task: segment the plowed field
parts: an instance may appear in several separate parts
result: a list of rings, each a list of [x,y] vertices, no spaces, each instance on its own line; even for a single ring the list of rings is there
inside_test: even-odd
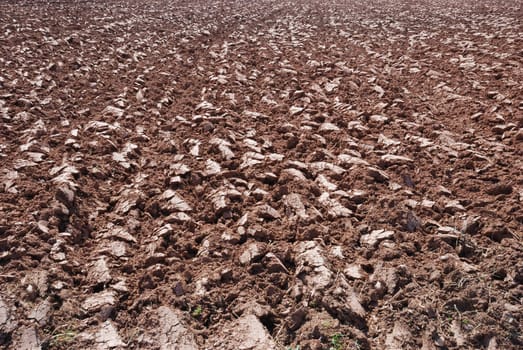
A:
[[[21,1],[0,1],[0,349],[294,349],[425,349],[521,349],[523,345],[523,7],[522,1],[306,0],[302,1],[246,0],[169,1],[165,0]]]

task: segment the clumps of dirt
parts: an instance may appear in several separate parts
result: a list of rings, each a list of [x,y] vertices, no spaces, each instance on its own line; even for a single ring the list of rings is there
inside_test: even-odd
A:
[[[522,347],[523,219],[523,128],[521,12],[496,1],[329,1],[192,1],[118,1],[59,2],[30,1],[0,4],[0,247],[0,346],[9,349],[403,349],[518,349]]]

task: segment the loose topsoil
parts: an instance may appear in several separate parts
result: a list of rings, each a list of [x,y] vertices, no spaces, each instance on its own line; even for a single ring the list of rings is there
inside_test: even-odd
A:
[[[233,0],[199,1],[1,1],[0,14],[0,348],[11,349],[428,349],[521,349],[523,308],[523,13],[521,1],[416,1],[412,0],[320,1]]]

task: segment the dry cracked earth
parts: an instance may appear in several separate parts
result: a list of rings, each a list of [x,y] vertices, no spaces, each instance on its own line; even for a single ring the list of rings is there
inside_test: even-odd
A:
[[[522,1],[307,0],[103,1],[10,1],[0,2],[0,347],[7,349],[331,349],[489,349],[521,349],[523,345],[523,31]]]

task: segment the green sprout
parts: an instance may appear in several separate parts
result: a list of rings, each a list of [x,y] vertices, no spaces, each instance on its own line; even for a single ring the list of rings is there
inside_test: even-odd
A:
[[[57,345],[67,343],[69,343],[73,341],[77,334],[74,330],[70,329],[65,330],[65,331],[52,335],[51,342],[52,345]]]
[[[342,350],[342,340],[344,336],[340,333],[337,333],[331,336],[331,347],[328,349],[331,350]]]
[[[191,315],[196,318],[202,315],[203,311],[202,307],[199,305],[192,311]]]

